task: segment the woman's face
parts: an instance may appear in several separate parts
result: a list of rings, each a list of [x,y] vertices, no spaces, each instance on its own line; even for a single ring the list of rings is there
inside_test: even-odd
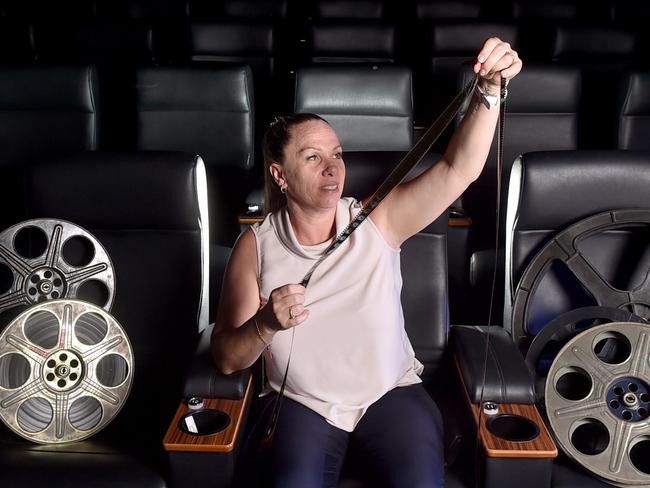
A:
[[[345,168],[342,156],[342,149],[336,133],[328,123],[318,120],[312,120],[299,124],[293,128],[289,142],[284,151],[284,164],[271,164],[271,173],[280,186],[287,186],[287,197],[300,205],[303,209],[328,209],[335,208],[342,194],[345,176]]]

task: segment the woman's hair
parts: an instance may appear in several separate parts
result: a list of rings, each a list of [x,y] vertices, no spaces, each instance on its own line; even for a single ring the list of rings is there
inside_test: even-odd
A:
[[[274,119],[269,126],[266,131],[262,141],[264,164],[264,190],[265,213],[274,212],[278,210],[286,203],[285,198],[272,176],[270,172],[270,167],[272,163],[284,164],[284,151],[291,137],[293,128],[302,123],[314,120],[326,121],[318,115],[310,113],[296,113],[288,115],[279,116]]]

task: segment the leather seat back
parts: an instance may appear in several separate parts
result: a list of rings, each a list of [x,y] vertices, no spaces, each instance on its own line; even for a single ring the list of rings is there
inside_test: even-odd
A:
[[[620,102],[619,106],[618,149],[646,150],[650,149],[650,114],[650,71],[638,71],[629,73],[622,80],[619,97]]]
[[[295,112],[310,112],[319,114],[331,123],[339,135],[344,151],[404,151],[410,149],[413,141],[412,126],[413,122],[412,105],[411,71],[406,68],[387,66],[374,67],[358,66],[319,66],[300,69],[296,75],[296,91],[294,107]]]
[[[208,173],[211,213],[211,223],[214,241],[224,245],[232,245],[239,232],[238,215],[244,204],[248,172],[253,165],[254,117],[252,77],[249,67],[240,65],[229,66],[154,67],[138,69],[136,76],[137,128],[137,148],[145,150],[170,150],[185,151],[199,154],[205,161]]]

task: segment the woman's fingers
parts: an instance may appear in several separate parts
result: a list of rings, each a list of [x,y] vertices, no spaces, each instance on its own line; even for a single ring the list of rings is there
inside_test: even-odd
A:
[[[517,52],[511,47],[509,43],[501,41],[499,38],[494,37],[487,40],[481,50],[474,65],[474,72],[488,80],[492,80],[499,72],[501,77],[510,79],[517,75],[520,71],[523,63],[519,58]]]
[[[308,310],[304,308],[305,294],[305,287],[298,284],[291,284],[276,289],[271,293],[269,301],[272,305],[273,318],[275,323],[275,328],[282,329],[292,327],[301,323],[308,317]]]

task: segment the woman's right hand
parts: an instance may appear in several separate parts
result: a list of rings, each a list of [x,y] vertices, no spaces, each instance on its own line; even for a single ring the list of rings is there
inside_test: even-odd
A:
[[[305,287],[299,284],[289,284],[281,287],[277,288],[272,291],[266,304],[264,304],[260,311],[260,318],[262,323],[268,328],[275,331],[288,329],[297,326],[306,320],[309,315],[309,310],[304,307],[305,295]]]

